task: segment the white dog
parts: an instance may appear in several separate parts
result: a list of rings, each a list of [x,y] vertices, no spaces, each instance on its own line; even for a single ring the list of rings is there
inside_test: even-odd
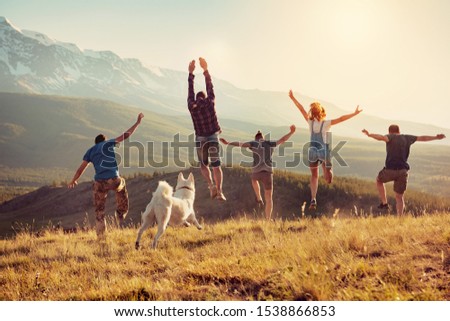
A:
[[[147,206],[145,211],[142,215],[142,224],[139,230],[135,245],[136,249],[139,249],[141,236],[146,229],[157,223],[158,229],[152,244],[152,248],[156,249],[159,239],[166,229],[168,224],[172,226],[183,224],[189,227],[192,222],[199,230],[203,228],[198,222],[195,216],[194,208],[195,190],[194,178],[191,172],[186,180],[181,171],[178,176],[177,185],[173,194],[173,188],[166,181],[160,181],[156,190],[153,194],[152,200]]]

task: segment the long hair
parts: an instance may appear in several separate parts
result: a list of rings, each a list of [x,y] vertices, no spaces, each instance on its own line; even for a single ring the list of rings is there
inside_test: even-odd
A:
[[[315,120],[320,121],[324,120],[326,116],[326,112],[323,106],[318,102],[312,102],[310,106],[310,111],[309,109],[308,115],[310,120]]]

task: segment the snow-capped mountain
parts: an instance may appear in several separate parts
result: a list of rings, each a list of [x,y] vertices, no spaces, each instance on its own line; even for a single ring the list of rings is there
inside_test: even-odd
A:
[[[37,31],[20,30],[4,17],[0,17],[0,91],[82,97],[91,97],[105,99],[132,106],[136,106],[165,114],[186,114],[187,82],[187,70],[183,72],[143,65],[138,59],[123,59],[111,51],[80,50],[76,45],[55,40]],[[217,109],[220,117],[251,122],[258,124],[285,125],[292,122],[293,117],[298,116],[298,112],[292,107],[286,93],[239,89],[228,82],[214,78],[213,66],[211,69],[217,97]],[[201,90],[205,87],[203,77],[199,70],[196,82],[196,90]]]
[[[42,94],[53,94],[69,96],[96,97],[133,105],[159,110],[163,107],[166,112],[175,111],[181,97],[181,88],[177,87],[173,88],[174,83],[184,84],[186,76],[179,72],[152,67],[146,67],[139,61],[135,59],[123,59],[111,51],[103,51],[81,50],[74,44],[66,43],[54,40],[39,32],[18,29],[4,17],[0,17],[0,90],[5,91],[22,92]],[[168,96],[163,99],[155,96]],[[186,100],[183,96],[183,105]],[[173,92],[179,91],[178,95]]]
[[[131,106],[136,106],[162,114],[188,115],[186,103],[187,93],[187,70],[182,72],[150,66],[146,66],[136,59],[124,59],[110,51],[81,50],[74,44],[58,41],[36,31],[20,30],[4,17],[0,17],[0,91],[80,97],[100,98]],[[220,119],[229,119],[235,121],[235,126],[246,128],[239,121],[261,125],[287,126],[293,123],[303,127],[305,124],[300,114],[287,96],[287,92],[278,92],[240,89],[225,81],[215,78],[213,65],[211,69],[216,95],[217,109]],[[358,119],[357,130],[350,125],[337,127],[335,132],[340,135],[360,137],[360,128],[368,127],[375,131],[383,133],[392,120],[383,120],[374,116],[360,115]],[[432,134],[442,130],[436,127],[408,122],[399,122],[406,131]],[[329,117],[333,118],[349,112],[343,110],[328,102],[324,102]],[[202,90],[205,86],[202,74],[198,71],[195,90]],[[306,106],[314,100],[309,97],[297,95],[300,101]]]

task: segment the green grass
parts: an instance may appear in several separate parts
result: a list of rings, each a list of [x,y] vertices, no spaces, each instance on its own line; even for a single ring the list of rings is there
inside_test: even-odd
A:
[[[135,251],[134,244],[137,230],[131,227],[122,230],[110,229],[105,242],[99,242],[92,230],[75,234],[64,234],[60,231],[47,230],[39,236],[23,232],[12,239],[0,241],[1,261],[0,270],[1,300],[426,300],[450,300],[450,225],[449,214],[398,217],[392,216],[357,218],[341,218],[338,213],[332,218],[266,221],[244,218],[204,226],[202,231],[192,228],[169,228],[162,237],[157,250],[150,250],[151,234],[155,234],[155,228],[145,233],[141,243],[143,250]]]

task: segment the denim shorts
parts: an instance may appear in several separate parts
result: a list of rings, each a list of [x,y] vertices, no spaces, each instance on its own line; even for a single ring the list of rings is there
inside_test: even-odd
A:
[[[314,167],[319,165],[324,162],[327,168],[331,168],[332,166],[331,157],[330,153],[329,146],[328,144],[323,145],[312,142],[308,150],[308,160],[311,167]]]

